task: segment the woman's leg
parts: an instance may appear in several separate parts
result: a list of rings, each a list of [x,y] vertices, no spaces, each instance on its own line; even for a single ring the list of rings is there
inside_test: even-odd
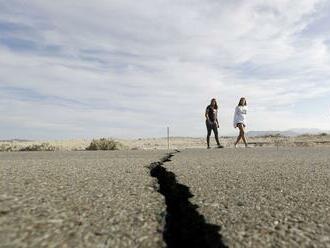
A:
[[[216,124],[215,123],[212,127],[212,129],[214,133],[216,142],[219,148],[220,144],[218,136],[218,129]]]
[[[236,141],[234,145],[235,145],[235,148],[236,146],[239,142],[242,137],[241,134],[241,128],[240,128],[242,124],[238,123],[240,124],[237,124],[237,126],[239,129],[239,134]]]
[[[246,147],[248,146],[245,136],[244,125],[242,124],[238,124],[238,127],[240,131],[240,135]]]
[[[212,128],[211,127],[209,123],[207,122],[209,121],[206,121],[207,133],[207,148],[211,147],[210,146],[210,137]]]

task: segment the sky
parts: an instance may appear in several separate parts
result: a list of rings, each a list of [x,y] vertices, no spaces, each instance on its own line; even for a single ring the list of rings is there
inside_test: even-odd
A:
[[[0,139],[20,138],[29,139],[57,139],[107,137],[126,138],[157,137],[166,136],[166,126],[170,127],[171,135],[201,137],[206,133],[204,112],[212,97],[217,98],[219,106],[220,135],[231,135],[237,132],[232,126],[234,109],[241,96],[246,97],[248,104],[248,130],[285,130],[293,128],[317,128],[330,131],[330,1],[318,0],[188,0],[82,0],[78,1],[70,0],[0,0]]]

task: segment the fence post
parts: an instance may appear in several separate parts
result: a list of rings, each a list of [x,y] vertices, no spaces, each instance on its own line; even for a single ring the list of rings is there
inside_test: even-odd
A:
[[[167,146],[168,152],[169,154],[170,146],[170,131],[168,126],[167,129]]]

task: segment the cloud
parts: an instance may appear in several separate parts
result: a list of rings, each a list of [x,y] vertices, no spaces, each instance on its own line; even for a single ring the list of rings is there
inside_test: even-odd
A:
[[[237,1],[181,1],[141,0],[138,4],[128,0],[118,1],[48,1],[34,0],[28,1],[15,0],[0,3],[0,86],[2,101],[1,116],[2,127],[10,135],[16,133],[27,138],[60,138],[106,136],[119,136],[134,137],[163,135],[166,126],[170,125],[175,135],[202,136],[204,132],[203,112],[211,97],[218,97],[221,107],[222,134],[233,134],[232,123],[233,110],[239,98],[244,95],[248,98],[250,115],[249,121],[251,129],[285,129],[295,127],[325,127],[319,121],[319,117],[310,112],[305,113],[309,118],[308,122],[296,111],[297,105],[330,96],[329,67],[329,44],[327,24],[329,4],[325,1]]]

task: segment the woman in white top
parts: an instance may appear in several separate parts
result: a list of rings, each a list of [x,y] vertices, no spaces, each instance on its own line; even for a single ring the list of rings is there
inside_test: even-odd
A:
[[[247,143],[245,136],[245,132],[244,130],[246,126],[246,121],[247,107],[247,103],[245,98],[243,96],[240,100],[238,105],[235,109],[234,118],[234,128],[239,128],[239,134],[235,143],[235,147],[237,146],[238,142],[242,139],[246,147],[248,146]]]

